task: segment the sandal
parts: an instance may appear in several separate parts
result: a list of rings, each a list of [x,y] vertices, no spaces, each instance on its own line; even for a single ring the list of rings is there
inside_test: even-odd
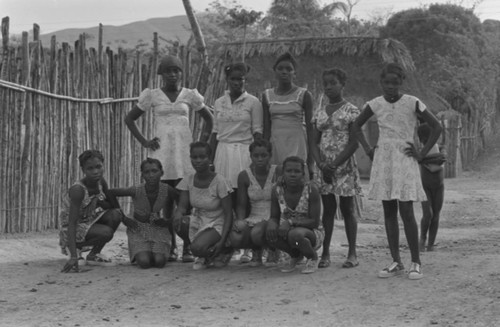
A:
[[[331,263],[330,258],[321,258],[318,265],[318,268],[325,268],[329,267]]]
[[[188,263],[196,261],[189,247],[185,247],[183,248],[182,261],[184,263]]]
[[[86,259],[86,263],[87,265],[96,266],[104,266],[108,267],[115,266],[117,264],[110,259],[99,253],[94,255],[90,254],[88,255]]]
[[[359,264],[359,263],[356,259],[352,260],[353,259],[347,259],[342,265],[343,268],[353,268],[358,266]]]

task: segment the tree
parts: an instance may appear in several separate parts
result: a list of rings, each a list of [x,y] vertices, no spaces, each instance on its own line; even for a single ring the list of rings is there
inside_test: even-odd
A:
[[[259,20],[263,13],[254,11],[255,10],[248,11],[244,9],[237,8],[233,8],[228,11],[229,18],[223,23],[233,28],[243,28],[243,43],[242,56],[242,60],[244,63],[245,55],[245,50],[247,30],[248,26],[255,24]]]

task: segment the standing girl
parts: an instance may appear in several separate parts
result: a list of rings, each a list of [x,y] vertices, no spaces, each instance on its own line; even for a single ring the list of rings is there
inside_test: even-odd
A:
[[[70,187],[67,198],[63,203],[63,208],[60,215],[60,244],[63,254],[70,254],[69,258],[61,272],[68,272],[74,269],[78,272],[79,262],[85,263],[80,253],[84,247],[93,247],[85,260],[87,264],[107,266],[113,265],[112,261],[99,253],[112,238],[122,219],[122,214],[115,199],[107,197],[108,193],[108,185],[103,177],[104,167],[104,157],[98,150],[86,150],[78,157],[80,166],[84,174],[83,178]]]
[[[343,70],[335,68],[323,71],[323,84],[326,97],[320,107],[316,112],[313,119],[313,130],[310,148],[312,156],[320,170],[317,179],[320,189],[323,206],[323,216],[322,221],[325,232],[325,236],[319,268],[327,268],[330,264],[330,254],[329,249],[334,226],[334,217],[337,210],[336,196],[339,196],[340,209],[345,222],[345,230],[349,246],[347,260],[341,265],[345,268],[351,268],[358,265],[356,250],[357,224],[354,212],[354,204],[353,197],[361,194],[361,188],[359,180],[359,174],[354,154],[358,146],[356,137],[351,128],[352,124],[359,114],[359,109],[343,98],[343,91],[347,77]]]
[[[263,129],[262,124],[263,115],[261,102],[254,96],[249,94],[245,91],[246,77],[250,69],[247,64],[239,62],[227,65],[224,69],[229,90],[221,97],[216,100],[214,106],[214,123],[213,138],[217,141],[215,155],[214,165],[215,171],[223,175],[230,184],[234,191],[232,194],[233,209],[236,209],[238,194],[238,174],[243,170],[249,167],[251,162],[248,147],[253,140],[261,138]],[[239,260],[247,263],[250,259],[248,250],[246,250]]]
[[[196,89],[188,89],[181,86],[182,80],[182,64],[179,58],[172,56],[166,56],[161,61],[157,72],[162,78],[163,84],[162,88],[152,89],[146,88],[141,92],[138,102],[125,118],[125,122],[132,134],[145,148],[149,149],[148,157],[160,160],[164,169],[164,181],[174,188],[183,177],[193,172],[189,159],[188,147],[192,140],[192,133],[190,129],[189,115],[191,110],[197,111],[205,122],[206,127],[201,137],[202,141],[206,141],[211,133],[213,117],[204,103],[204,99]],[[152,111],[154,116],[153,139],[147,140],[138,129],[135,121],[147,111]],[[169,261],[177,260],[175,235],[170,223],[169,228],[172,234],[172,246]],[[183,257],[183,262],[192,262],[193,258],[190,253],[188,240],[184,240]]]
[[[311,123],[313,102],[311,94],[305,88],[299,87],[293,83],[296,73],[297,63],[290,53],[286,53],[278,57],[273,67],[278,84],[275,88],[265,90],[263,97],[264,125],[264,137],[272,142],[273,148],[272,164],[281,165],[286,157],[293,156],[297,156],[309,164],[308,158],[308,141],[311,131]],[[305,129],[304,126],[304,117],[305,119]]]
[[[373,160],[368,193],[370,199],[381,200],[383,204],[385,225],[390,250],[393,261],[390,265],[380,271],[378,276],[382,278],[390,277],[403,273],[404,269],[400,256],[399,245],[398,208],[403,221],[405,233],[411,253],[411,264],[408,274],[409,279],[421,279],[423,276],[419,254],[418,229],[413,210],[413,201],[425,201],[426,197],[422,187],[418,163],[429,151],[436,142],[441,132],[441,127],[438,120],[434,116],[418,98],[400,93],[400,88],[405,77],[404,70],[399,64],[390,63],[383,68],[380,81],[384,95],[367,102],[363,111],[353,124],[360,143],[369,157]],[[428,123],[432,131],[428,140],[420,152],[414,151],[412,146],[417,120],[419,114],[423,120]],[[368,119],[375,114],[379,128],[379,138],[377,146],[373,148],[367,142],[361,128]]]
[[[193,269],[197,270],[205,268],[211,264],[213,259],[218,259],[213,263],[217,266],[225,266],[231,258],[233,252],[225,245],[233,222],[231,198],[232,189],[223,176],[212,171],[210,158],[212,154],[210,146],[204,142],[195,142],[190,145],[190,154],[192,165],[196,172],[183,178],[177,187],[180,192],[179,203],[174,216],[174,225],[180,236],[190,240],[192,253],[197,257],[193,265]],[[189,205],[194,208],[192,216],[187,216]]]
[[[148,158],[141,163],[141,175],[145,183],[140,185],[122,189],[111,189],[110,192],[116,196],[132,196],[134,209],[133,218],[124,217],[123,221],[127,228],[129,254],[131,262],[135,262],[142,268],[156,267],[161,268],[165,266],[169,253],[172,236],[167,227],[172,209],[175,190],[166,183],[161,183],[161,177],[163,173],[161,162],[156,159]]]

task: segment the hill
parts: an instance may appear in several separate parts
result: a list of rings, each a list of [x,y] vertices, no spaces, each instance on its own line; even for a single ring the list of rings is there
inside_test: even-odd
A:
[[[148,48],[153,47],[153,33],[158,32],[160,47],[166,44],[166,40],[174,41],[177,40],[184,44],[189,39],[190,35],[189,23],[186,16],[172,16],[174,17],[157,18],[153,18],[143,21],[135,22],[120,26],[106,25],[103,26],[103,47],[109,47],[115,50],[119,47],[126,48],[135,48],[138,44],[143,44]],[[86,42],[87,48],[93,47],[97,47],[98,40],[99,26],[88,28],[72,28],[39,35],[44,46],[49,46],[51,37],[55,34],[57,43],[68,42],[72,47],[81,34],[85,33],[88,37]]]

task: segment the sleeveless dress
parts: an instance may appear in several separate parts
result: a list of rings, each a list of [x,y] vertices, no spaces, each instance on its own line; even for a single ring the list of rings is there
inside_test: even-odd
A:
[[[189,238],[192,242],[200,232],[213,227],[220,235],[224,224],[225,215],[222,207],[221,200],[233,192],[232,188],[223,176],[218,173],[212,180],[208,188],[199,188],[194,186],[194,174],[192,174],[181,180],[176,189],[183,191],[188,191],[190,204],[194,209],[190,218],[189,233]]]
[[[171,102],[164,92],[160,88],[152,89],[147,88],[141,92],[137,106],[144,111],[152,111],[153,119],[152,135],[160,139],[160,148],[155,151],[148,149],[148,156],[159,160],[162,164],[164,172],[163,179],[172,180],[183,178],[187,174],[194,173],[189,156],[189,144],[193,142],[192,133],[190,129],[189,113],[191,109],[197,111],[204,107],[204,97],[195,89],[182,88],[175,102]]]
[[[135,255],[140,252],[145,252],[160,253],[165,255],[169,255],[171,240],[171,235],[167,227],[161,227],[152,223],[154,220],[161,219],[161,214],[169,195],[169,186],[164,183],[160,183],[159,193],[152,208],[151,207],[144,184],[134,187],[136,195],[132,196],[134,208],[134,217],[137,223],[138,227],[133,229],[127,228],[129,256],[132,263],[135,259]],[[148,220],[148,222],[143,223],[144,220]]]
[[[273,89],[268,89],[264,91],[269,105],[269,110],[271,118],[271,136],[270,140],[272,144],[272,154],[271,164],[281,165],[283,160],[290,156],[297,156],[307,162],[307,137],[304,122],[304,111],[302,106],[304,95],[307,90],[304,88],[298,87],[293,93],[285,95],[277,95]]]
[[[248,188],[248,196],[250,201],[251,209],[249,216],[245,220],[249,226],[253,226],[262,221],[268,220],[270,216],[271,200],[271,196],[274,177],[275,175],[276,165],[271,165],[268,174],[266,181],[263,189],[255,177],[251,169],[247,167],[246,172],[250,181]]]
[[[102,184],[99,182],[98,186],[99,192],[98,194],[90,195],[86,186],[81,182],[79,181],[72,185],[70,189],[78,185],[84,188],[84,198],[79,209],[79,217],[76,226],[76,243],[84,242],[87,234],[92,225],[102,217],[107,210],[97,206],[97,202],[105,200],[106,197],[103,191]],[[62,202],[62,206],[59,218],[60,224],[59,239],[60,237],[59,243],[62,253],[66,255],[69,255],[68,246],[68,234],[69,216],[71,200],[68,193]]]
[[[425,106],[418,98],[408,95],[403,95],[396,103],[388,103],[383,96],[375,98],[367,103],[377,118],[379,129],[379,137],[372,165],[368,190],[368,198],[376,200],[425,201],[426,197],[422,185],[419,166],[415,158],[406,156],[404,151],[408,146],[407,142],[414,142],[417,123],[417,115],[416,110],[418,101],[420,111],[426,110]]]
[[[286,202],[284,189],[282,185],[277,185],[276,190],[281,211],[281,216],[280,220],[281,222],[288,219],[299,219],[307,218],[309,213],[308,209],[309,203],[309,196],[311,191],[311,187],[309,183],[305,183],[301,196],[297,205],[295,209],[290,208]],[[316,242],[313,249],[318,250],[322,246],[324,238],[324,231],[320,219],[320,224],[318,228],[312,230],[316,237]]]
[[[343,151],[349,142],[349,128],[360,113],[359,109],[351,103],[347,102],[330,115],[326,111],[326,106],[329,102],[327,98],[326,100],[316,112],[313,118],[312,122],[321,133],[321,138],[319,146],[322,159],[331,162]],[[326,183],[323,179],[321,170],[316,175],[316,181],[320,188],[321,194],[333,194],[346,197],[358,195],[362,194],[362,190],[355,156],[354,154],[349,158],[340,166],[335,170],[331,183]]]

